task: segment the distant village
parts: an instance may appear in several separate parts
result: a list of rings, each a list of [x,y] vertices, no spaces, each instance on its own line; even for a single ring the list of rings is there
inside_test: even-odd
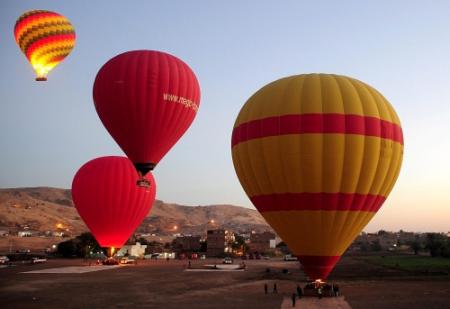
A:
[[[135,233],[119,251],[119,255],[143,258],[165,258],[193,259],[211,257],[240,257],[244,259],[257,259],[290,255],[291,253],[280,237],[270,231],[233,231],[221,228],[207,229],[200,235],[183,233],[178,226],[174,225],[167,230],[171,232],[159,233]],[[419,233],[402,231],[394,232],[381,230],[376,233],[361,233],[347,250],[347,254],[363,254],[367,252],[423,253],[447,257],[449,253],[450,233]],[[62,223],[56,223],[54,230],[42,231],[36,231],[26,225],[12,228],[0,227],[0,237],[35,237],[56,239],[54,244],[42,249],[46,253],[56,253],[58,249],[58,243],[73,241],[70,229]],[[28,248],[17,247],[11,240],[8,251],[29,252]]]

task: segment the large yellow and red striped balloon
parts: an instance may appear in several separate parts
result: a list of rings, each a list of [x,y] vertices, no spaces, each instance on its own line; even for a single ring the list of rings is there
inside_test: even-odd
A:
[[[379,209],[392,189],[399,174],[403,153],[403,136],[399,118],[390,103],[376,90],[368,85],[349,77],[327,74],[308,74],[284,78],[271,83],[259,90],[245,103],[236,120],[232,136],[232,156],[236,172],[245,191],[255,206],[299,259],[310,279],[325,279],[346,249]]]
[[[25,55],[35,71],[37,76],[36,80],[45,82],[47,74],[65,58],[71,51],[75,44],[75,32],[73,26],[67,18],[57,13],[44,10],[32,10],[23,14],[17,19],[14,30],[15,39],[20,48]]]

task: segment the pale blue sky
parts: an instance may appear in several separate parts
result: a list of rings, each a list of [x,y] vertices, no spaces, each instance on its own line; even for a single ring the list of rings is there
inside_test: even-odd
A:
[[[355,77],[375,87],[393,104],[402,121],[405,137],[405,155],[403,168],[396,187],[382,209],[366,230],[391,229],[450,231],[450,142],[447,136],[450,132],[450,1],[444,1],[238,1],[228,1],[213,5],[210,1],[17,1],[9,0],[0,2],[0,66],[2,70],[0,81],[0,187],[43,186],[70,187],[73,175],[83,163],[98,156],[123,154],[103,127],[94,109],[91,92],[93,80],[98,70],[108,59],[121,52],[136,49],[155,49],[172,53],[187,62],[197,75],[202,89],[202,99],[198,115],[188,132],[161,162],[154,173],[158,184],[157,199],[193,205],[223,203],[252,207],[235,176],[230,153],[230,136],[235,117],[248,97],[268,82],[289,75],[313,72],[337,73]],[[28,9],[45,9],[57,11],[69,18],[76,28],[77,42],[72,54],[50,74],[48,83],[35,83],[33,71],[13,39],[13,29],[16,18]]]

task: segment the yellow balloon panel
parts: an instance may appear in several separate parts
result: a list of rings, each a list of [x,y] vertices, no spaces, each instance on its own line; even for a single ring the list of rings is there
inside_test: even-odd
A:
[[[357,80],[347,77],[328,74],[308,74],[284,78],[269,84],[261,89],[251,97],[241,110],[235,124],[235,128],[241,124],[252,120],[284,115],[293,114],[323,113],[351,114],[379,118],[400,125],[399,119],[388,101],[377,91],[371,87]]]
[[[388,196],[397,177],[403,153],[403,146],[396,142],[386,141],[377,137],[345,134],[288,134],[290,135],[273,136],[249,140],[235,145],[232,150],[233,161],[239,178],[247,194],[251,196],[280,193],[300,193],[305,192],[318,193],[322,192],[331,193],[339,192],[347,193],[370,194]]]
[[[291,251],[296,255],[327,256],[341,256],[354,239],[367,224],[375,214],[374,212],[360,211],[272,211],[261,213],[265,219],[288,245]]]

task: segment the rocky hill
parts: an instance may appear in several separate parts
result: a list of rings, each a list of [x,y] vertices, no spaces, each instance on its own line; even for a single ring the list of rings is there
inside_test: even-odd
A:
[[[25,188],[0,189],[0,229],[7,229],[16,231],[27,227],[31,230],[44,232],[45,231],[68,230],[71,235],[77,235],[88,229],[79,216],[73,204],[70,190],[64,189],[43,187]],[[177,233],[194,234],[204,234],[207,229],[219,228],[230,229],[234,231],[248,231],[252,230],[261,231],[270,230],[270,228],[258,212],[252,209],[230,205],[187,206],[168,203],[156,200],[149,214],[138,229],[139,232],[154,233],[165,235]]]

